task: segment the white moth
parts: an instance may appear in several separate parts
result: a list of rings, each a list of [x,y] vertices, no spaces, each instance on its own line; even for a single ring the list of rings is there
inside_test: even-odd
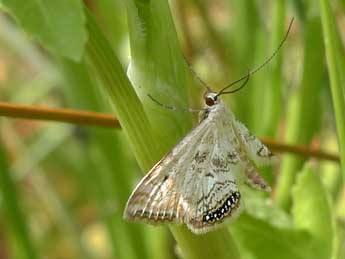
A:
[[[257,172],[256,168],[272,161],[272,153],[258,139],[249,132],[243,124],[236,120],[233,114],[219,97],[222,92],[218,93],[209,91],[204,95],[205,107],[202,118],[198,125],[187,135],[164,157],[155,165],[139,183],[128,200],[124,215],[127,220],[141,220],[154,224],[166,222],[185,223],[191,231],[197,234],[205,233],[232,219],[240,213],[243,207],[243,203],[238,184],[244,181],[261,190],[270,191],[270,188]]]
[[[270,188],[255,169],[272,161],[274,155],[255,136],[251,134],[243,124],[237,120],[232,113],[220,99],[221,94],[235,93],[248,83],[249,77],[261,69],[273,59],[287,38],[294,19],[292,18],[285,36],[275,51],[262,65],[251,71],[245,76],[233,82],[224,88],[218,93],[211,91],[205,83],[192,71],[199,80],[208,90],[204,96],[205,106],[203,110],[202,118],[198,125],[187,135],[166,155],[156,164],[138,184],[128,200],[123,217],[129,220],[141,220],[153,224],[168,222],[172,222],[180,224],[186,224],[191,231],[197,234],[205,233],[218,227],[234,218],[240,213],[243,207],[243,202],[239,188],[239,184],[244,181],[253,187],[270,192]],[[230,91],[224,91],[245,79],[247,80],[238,88]],[[161,104],[157,103],[169,109],[173,108]]]

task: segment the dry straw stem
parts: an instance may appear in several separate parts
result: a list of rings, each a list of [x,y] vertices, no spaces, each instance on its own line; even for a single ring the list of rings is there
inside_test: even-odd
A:
[[[27,105],[15,104],[4,102],[0,102],[0,115],[8,117],[28,119],[54,121],[70,123],[81,125],[108,127],[111,128],[119,128],[120,126],[119,122],[114,116],[107,114],[93,112],[87,111],[80,111],[68,109],[54,108],[33,106]]]
[[[13,104],[5,102],[0,102],[0,116],[16,118],[52,121],[71,123],[84,126],[94,126],[110,128],[119,128],[121,127],[119,122],[115,116],[109,114],[86,111],[82,111],[69,109],[53,108],[33,106],[17,104]],[[261,141],[271,149],[277,152],[286,152],[304,156],[308,158],[315,158],[339,162],[339,155],[333,154],[319,150],[311,149],[305,146],[281,143],[271,139],[265,138],[261,138]]]

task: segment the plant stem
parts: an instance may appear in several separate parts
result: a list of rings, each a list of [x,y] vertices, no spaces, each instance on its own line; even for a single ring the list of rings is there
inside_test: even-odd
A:
[[[53,121],[71,123],[84,126],[94,126],[110,128],[120,128],[121,126],[118,120],[115,116],[109,114],[79,110],[43,107],[24,105],[5,103],[7,102],[0,102],[0,116],[4,116],[18,118]],[[307,158],[315,158],[339,162],[339,156],[328,152],[312,149],[302,145],[295,145],[283,143],[267,138],[261,138],[261,141],[271,149],[277,152],[290,153],[303,156]]]
[[[90,125],[113,128],[119,128],[120,125],[117,119],[113,116],[109,114],[105,114],[87,111],[79,111],[70,109],[54,108],[34,106],[18,104],[14,104],[5,102],[0,102],[0,116],[4,116],[8,117],[30,119],[39,120],[56,121],[76,124],[81,125]]]

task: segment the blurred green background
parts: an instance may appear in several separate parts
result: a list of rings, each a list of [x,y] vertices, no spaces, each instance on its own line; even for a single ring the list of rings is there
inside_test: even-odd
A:
[[[84,127],[55,122],[42,122],[1,117],[0,128],[0,258],[91,258],[155,258],[251,258],[255,259],[296,258],[345,258],[345,194],[344,190],[345,162],[345,0],[218,0],[214,1],[198,0],[68,0],[0,0],[0,100],[12,103],[60,107],[110,113],[119,119],[122,129],[104,129],[100,127]],[[235,114],[256,136],[272,138],[277,142],[302,145],[339,154],[341,163],[306,158],[299,155],[282,153],[278,155],[278,163],[261,171],[274,190],[270,195],[243,187],[246,210],[237,220],[226,228],[201,236],[195,236],[183,227],[152,226],[123,221],[122,215],[125,204],[136,183],[198,120],[191,114],[164,110],[147,98],[148,93],[163,103],[180,107],[202,107],[201,96],[205,90],[195,77],[184,60],[184,55],[198,75],[215,91],[263,63],[276,49],[294,16],[295,20],[286,42],[272,62],[252,77],[244,90],[223,98]]]

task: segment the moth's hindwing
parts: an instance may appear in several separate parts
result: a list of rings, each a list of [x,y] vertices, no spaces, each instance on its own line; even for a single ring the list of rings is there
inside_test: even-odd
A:
[[[242,123],[235,119],[233,124],[237,134],[239,138],[238,138],[241,142],[246,153],[246,155],[250,160],[254,162],[255,165],[259,167],[265,165],[271,164],[275,158],[272,153],[266,146],[262,144],[260,140],[257,138],[251,133],[249,131]]]
[[[236,120],[233,120],[233,127],[241,148],[243,151],[241,155],[244,166],[244,174],[246,177],[244,181],[252,187],[260,190],[270,192],[271,190],[270,186],[266,182],[257,171],[257,167],[270,164],[275,160],[275,158],[270,150],[266,146],[262,144],[260,140],[253,135],[242,123]]]

